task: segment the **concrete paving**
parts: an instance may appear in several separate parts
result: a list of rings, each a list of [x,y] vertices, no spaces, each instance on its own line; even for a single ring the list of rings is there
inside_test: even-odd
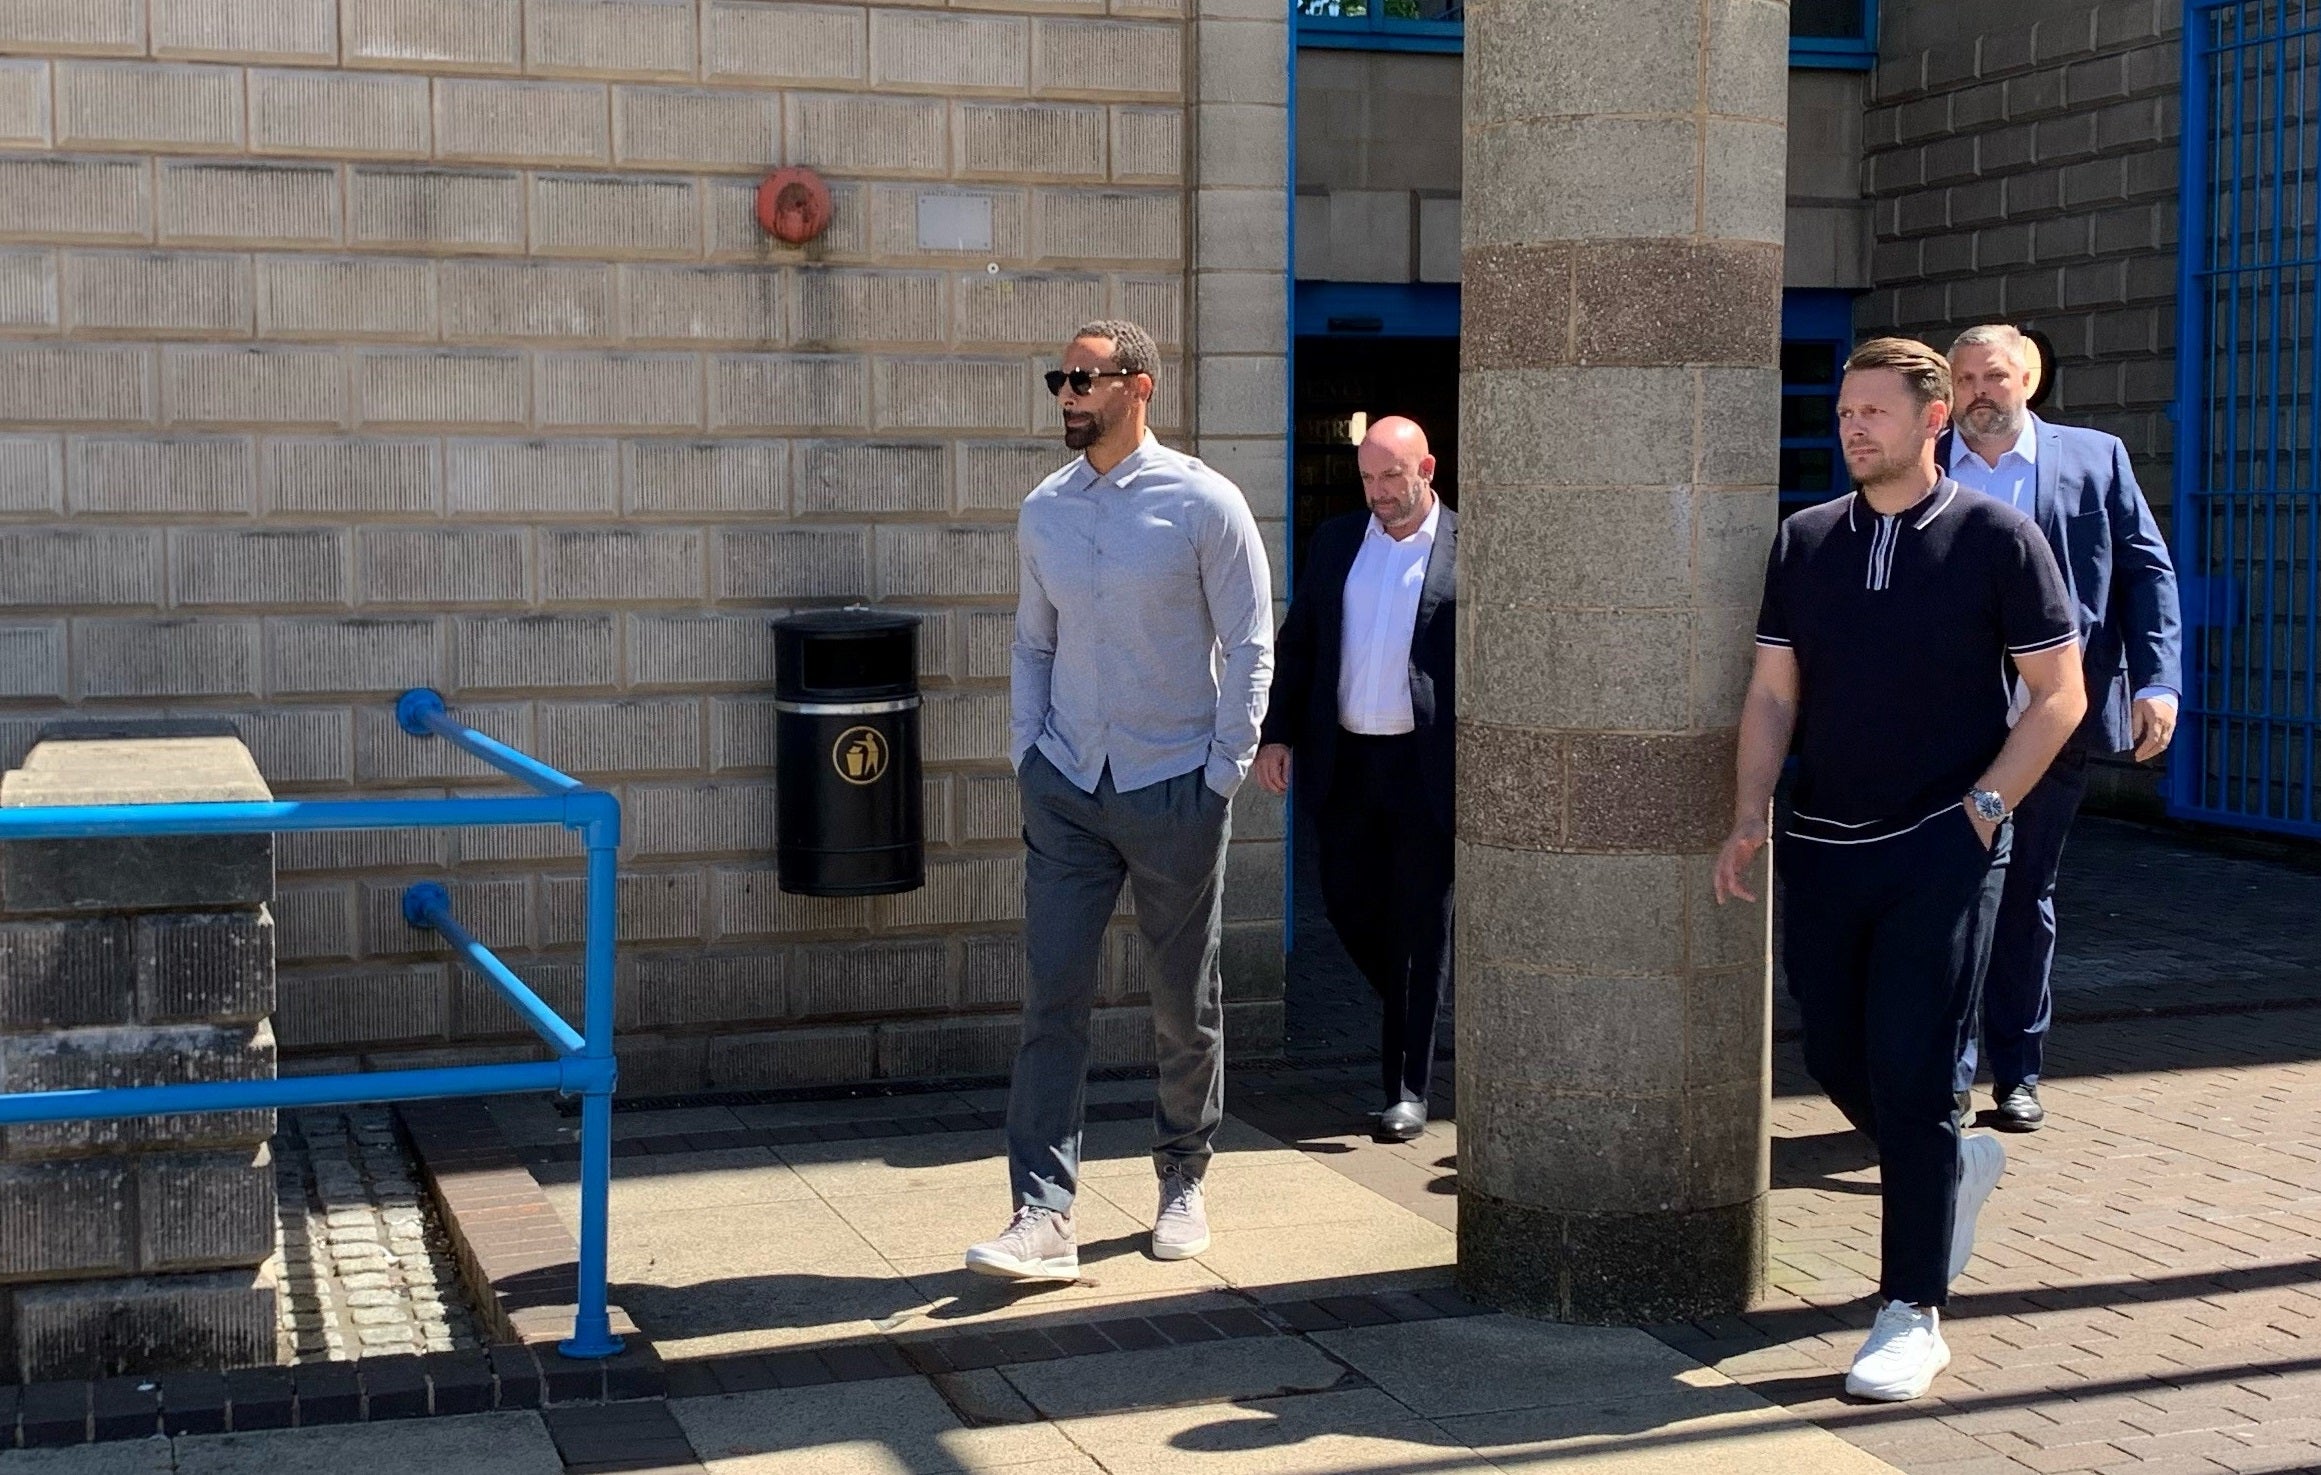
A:
[[[0,1452],[0,1471],[21,1475],[337,1475],[561,1475],[566,1466],[537,1412],[511,1412],[408,1421],[359,1424],[310,1429],[152,1439],[66,1449]]]

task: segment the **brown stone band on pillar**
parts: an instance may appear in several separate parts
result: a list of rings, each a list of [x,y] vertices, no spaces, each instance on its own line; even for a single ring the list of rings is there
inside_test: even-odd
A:
[[[1509,849],[1712,853],[1723,843],[1732,807],[1735,735],[1731,728],[1680,734],[1564,733],[1462,721],[1458,734],[1460,769],[1458,832],[1468,842]]]
[[[1648,1325],[1737,1312],[1747,1309],[1765,1256],[1768,1208],[1762,1195],[1730,1206],[1647,1214],[1574,1214],[1497,1199],[1462,1187],[1459,1197],[1457,1287],[1486,1305],[1559,1321],[1608,1325]]]
[[[1776,355],[1782,284],[1782,248],[1760,242],[1733,240],[1629,239],[1596,242],[1484,247],[1467,253],[1462,285],[1462,369],[1521,369],[1572,365],[1761,365]]]

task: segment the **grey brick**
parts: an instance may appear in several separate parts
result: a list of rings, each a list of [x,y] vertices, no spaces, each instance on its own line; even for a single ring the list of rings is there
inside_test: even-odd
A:
[[[63,1279],[132,1269],[134,1250],[128,1234],[132,1222],[129,1168],[119,1160],[0,1166],[0,1281]],[[10,1373],[19,1374],[12,1357]]]
[[[709,412],[712,429],[867,428],[870,417],[870,373],[860,358],[832,355],[731,355],[715,355],[709,363]]]
[[[522,0],[365,0],[348,8],[343,44],[348,65],[381,64],[397,67],[425,66],[429,69],[514,70],[521,66],[523,51]]]
[[[75,626],[76,672],[82,697],[157,697],[255,694],[258,669],[256,628],[248,622],[82,620]]]
[[[12,147],[46,148],[53,140],[50,104],[51,89],[49,65],[37,59],[0,62],[0,142]]]
[[[365,529],[357,533],[357,564],[362,601],[371,604],[464,604],[521,602],[527,595],[527,554],[525,533],[515,530],[461,528]]]
[[[137,1160],[138,1268],[148,1272],[173,1272],[259,1265],[274,1253],[280,1228],[274,1164],[267,1147],[233,1154],[151,1154]]]
[[[588,164],[610,159],[609,99],[606,87],[598,83],[513,81],[493,79],[445,79],[435,83],[435,135],[437,151],[446,159],[555,165]]]
[[[127,1024],[136,1021],[136,982],[130,925],[126,917],[0,922],[0,1030],[27,1030]]]
[[[636,701],[543,703],[538,714],[548,762],[568,772],[595,774],[664,772],[699,770],[703,757],[700,702],[690,697]]]
[[[935,178],[946,175],[949,167],[947,106],[941,99],[869,94],[817,94],[792,92],[785,98],[785,136],[790,154],[821,160],[832,170],[854,175],[905,175]]]
[[[779,157],[780,105],[778,97],[746,91],[617,86],[613,94],[614,151],[620,162],[652,166],[747,167],[758,170]]]
[[[992,1019],[971,1018],[915,1021],[884,1026],[879,1030],[879,1078],[889,1080],[925,1080],[1005,1074],[1013,1060],[1021,1030],[1016,1018]]]
[[[1007,841],[1020,839],[1022,828],[1020,796],[1014,775],[959,774],[953,777],[954,789],[959,797],[961,819],[960,838],[967,842],[986,840]]]
[[[970,429],[1021,433],[1027,429],[1031,375],[1029,365],[1019,360],[950,358],[946,359],[881,359],[876,362],[874,378],[878,425],[902,429]]]
[[[157,163],[156,212],[160,237],[165,242],[243,242],[273,246],[334,244],[341,236],[339,170],[333,165],[161,161]]]
[[[258,260],[258,331],[281,340],[310,335],[352,340],[354,336],[388,336],[392,339],[432,339],[436,322],[436,281],[433,263],[298,255],[259,255]]]
[[[773,268],[628,267],[621,268],[626,330],[631,341],[665,340],[753,345],[780,343],[784,336],[785,274]]]
[[[177,152],[238,151],[243,143],[243,74],[233,67],[115,62],[58,62],[55,69],[57,142],[64,147],[140,146]]]
[[[779,890],[775,865],[766,864],[721,867],[714,871],[717,931],[721,937],[770,936],[835,933],[860,934],[883,926],[887,910],[886,897],[818,898],[788,894]]]
[[[474,251],[521,251],[525,244],[525,177],[515,172],[353,166],[348,172],[348,238],[357,243],[382,246],[434,246]],[[461,0],[433,0],[455,6]]]
[[[338,529],[175,529],[171,535],[172,586],[176,602],[185,606],[345,603],[347,586],[345,537]]]
[[[696,183],[692,180],[613,176],[541,175],[532,181],[532,243],[534,252],[644,257],[696,257],[702,249],[701,212]]]
[[[55,327],[59,322],[56,259],[47,251],[0,251],[0,327]]]
[[[866,531],[853,528],[732,528],[718,534],[718,591],[721,598],[770,599],[861,596],[868,592]]]
[[[977,89],[1022,92],[1029,82],[1030,22],[1018,16],[960,14],[880,7],[871,10],[871,81],[874,86],[929,89],[949,93]]]
[[[1103,106],[1009,102],[962,102],[954,106],[952,135],[954,171],[960,176],[1017,179],[1030,175],[1103,181],[1108,175],[1108,117]]]
[[[12,49],[87,54],[123,53],[142,54],[146,45],[146,18],[144,0],[17,0],[0,13],[0,43]]]
[[[477,937],[497,949],[520,949],[532,946],[532,882],[521,876],[493,878],[455,878],[448,884],[454,916]],[[412,929],[405,924],[401,907],[404,885],[400,881],[362,886],[359,904],[365,952],[371,956],[441,951],[443,943],[434,933]],[[471,831],[462,834],[462,855],[466,856],[466,841],[485,832]]]
[[[264,504],[270,511],[313,514],[422,513],[437,511],[442,505],[440,451],[434,441],[402,439],[269,439],[261,470]]]
[[[618,450],[612,441],[534,441],[452,441],[446,448],[448,505],[454,513],[582,515],[609,513],[618,506]]]
[[[685,354],[607,353],[543,353],[537,358],[539,419],[545,426],[590,428],[695,429],[701,426],[703,370],[699,357]]]
[[[883,597],[970,596],[1012,595],[1016,588],[1017,564],[1013,528],[888,526],[879,529],[879,589]]]
[[[1111,175],[1116,181],[1141,183],[1174,182],[1183,177],[1185,166],[1184,117],[1181,109],[1119,107],[1111,112]]]
[[[0,197],[10,201],[12,235],[20,239],[40,239],[133,242],[149,239],[154,217],[150,167],[145,160],[17,156],[0,159]]]
[[[259,60],[336,61],[338,48],[337,5],[331,0],[150,0],[152,42],[157,55],[197,55]]]
[[[1023,915],[1023,856],[1015,855],[930,860],[926,869],[926,883],[921,889],[894,898],[893,923],[900,927],[990,922],[1018,919]]]
[[[972,511],[1015,511],[1041,481],[1061,467],[1069,456],[1058,444],[1047,442],[962,441],[958,448],[960,507]]]
[[[967,658],[965,674],[970,679],[1000,679],[1010,676],[1011,654],[1015,616],[1012,610],[975,609],[961,612],[964,620]]]
[[[341,831],[288,833],[278,836],[277,864],[282,874],[425,867],[440,868],[451,864],[453,831],[430,830]]]
[[[1039,191],[1039,240],[1034,254],[1043,258],[1083,261],[1175,261],[1182,256],[1184,245],[1180,195],[1173,192],[1056,189]]]
[[[621,73],[685,78],[694,75],[697,58],[694,0],[532,0],[527,60],[532,70],[543,72]]]
[[[891,939],[857,945],[812,945],[798,948],[789,979],[788,1004],[792,1017],[803,1019],[879,1016],[936,1009],[947,1003],[945,945],[938,939]]]
[[[702,57],[708,77],[766,82],[860,81],[866,79],[868,49],[866,11],[856,6],[772,4],[749,0],[708,0],[703,13]]]
[[[270,695],[309,695],[325,693],[398,693],[413,686],[434,685],[441,677],[442,635],[433,619],[336,618],[271,620],[265,629],[267,690]]]
[[[566,686],[610,686],[617,680],[618,650],[616,624],[612,615],[568,615],[481,617],[461,620],[454,637],[457,681],[464,688],[522,688]]]
[[[428,158],[433,146],[430,88],[425,77],[300,69],[278,71],[252,70],[248,80],[251,147],[260,152],[335,156]]]
[[[942,276],[934,274],[873,271],[823,270],[803,273],[798,277],[795,337],[799,347],[822,348],[839,342],[923,344],[944,342],[947,337]]]
[[[645,440],[625,444],[623,511],[630,515],[724,513],[778,513],[787,509],[788,443],[774,440],[692,441]]]
[[[264,908],[218,913],[151,913],[135,918],[133,946],[134,985],[139,1019],[148,1023],[219,1021],[254,1023],[272,1014],[275,997],[275,936],[273,919]]]
[[[235,724],[264,771],[276,783],[342,783],[351,779],[351,716],[342,709],[274,709],[236,717]]]
[[[153,411],[147,351],[129,346],[31,344],[22,346],[0,346],[0,421],[36,421],[94,423],[150,420]]]
[[[964,940],[959,985],[960,1003],[971,1006],[1020,1005],[1028,986],[1028,966],[1021,937],[1012,933],[986,937],[969,937]]]
[[[703,533],[694,529],[613,528],[607,529],[544,530],[540,536],[544,596],[547,600],[586,603],[640,602],[702,599],[707,588]]]
[[[771,782],[678,783],[630,786],[627,836],[640,854],[673,856],[771,852],[776,842],[775,794]]]
[[[63,445],[60,438],[47,436],[0,436],[0,512],[51,512],[63,504]]]
[[[359,353],[354,360],[355,401],[360,419],[371,424],[523,425],[528,418],[529,370],[522,353],[479,349],[453,350],[378,350]]]
[[[274,1355],[279,1314],[278,1292],[270,1270],[262,1269],[25,1287],[15,1293],[8,1359],[27,1379],[98,1378],[124,1366],[148,1372],[187,1367],[239,1367],[266,1363]]]
[[[711,699],[712,771],[721,772],[770,768],[773,756],[775,712],[771,696],[730,696]]]
[[[931,692],[924,698],[921,723],[923,756],[933,762],[1003,759],[1008,755],[1009,733],[1008,697],[1005,691],[971,689]]]
[[[800,514],[826,513],[939,512],[948,506],[951,447],[939,442],[881,442],[811,441],[799,443],[796,509]]]
[[[752,1034],[729,1033],[710,1038],[706,1056],[707,1085],[716,1090],[860,1082],[871,1078],[875,1061],[874,1033],[868,1025],[848,1028],[780,1031]]]
[[[439,268],[445,334],[456,339],[600,338],[612,336],[615,299],[613,268],[597,265],[446,261]]]
[[[252,451],[248,440],[238,437],[186,437],[163,439],[91,437],[69,443],[67,504],[80,513],[219,513],[246,510],[251,503]]]
[[[783,988],[787,957],[782,951],[755,951],[735,956],[702,955],[693,953],[644,957],[639,963],[634,986],[623,999],[622,1028],[691,1027],[718,1023],[778,1020],[783,1013]],[[624,1082],[629,1062],[623,1049]]]
[[[634,686],[695,688],[704,686],[769,685],[773,678],[773,640],[767,613],[631,614],[627,621],[629,679]]]
[[[616,888],[619,935],[625,939],[654,940],[700,940],[704,934],[704,888],[702,875],[694,871],[643,871],[623,869]],[[580,942],[585,932],[585,880],[580,877],[550,877],[544,884],[544,941],[550,944]]]
[[[394,782],[497,777],[497,771],[438,740],[413,738],[398,726],[391,710],[381,704],[365,704],[356,710],[354,725],[354,777],[367,782]],[[458,710],[462,722],[517,748],[528,748],[532,739],[530,705],[463,702]],[[463,841],[475,832],[461,831]]]
[[[1034,20],[1035,58],[1031,81],[1035,92],[1045,95],[1128,94],[1179,98],[1183,89],[1183,30],[1180,26],[1044,17]]]
[[[65,625],[60,621],[0,624],[0,696],[20,698],[62,698],[68,695]]]
[[[186,333],[248,335],[255,321],[251,263],[246,256],[167,252],[75,252],[64,258],[63,295],[66,316],[76,329],[130,329],[147,336]]]
[[[1066,342],[1080,325],[1104,316],[1108,294],[1103,278],[1083,275],[1019,274],[985,275],[962,277],[958,287],[958,335],[963,342],[1037,345],[1051,349]]]
[[[286,347],[248,345],[206,346],[168,346],[161,351],[162,401],[166,419],[177,424],[263,424],[336,426],[346,419],[346,370],[336,346]]]
[[[13,1090],[63,1090],[211,1081],[270,1079],[275,1075],[275,1038],[262,1022],[255,1026],[144,1026],[67,1030],[35,1035],[0,1036],[0,1067]],[[8,1127],[7,1153],[17,1161],[124,1147],[256,1144],[272,1134],[271,1111],[233,1111]]]
[[[7,605],[159,605],[165,586],[165,559],[162,555],[162,537],[157,529],[95,529],[91,526],[58,526],[54,529],[0,529],[0,603]]]
[[[448,991],[443,969],[430,967],[412,970],[379,969],[348,973],[286,973],[281,980],[277,1025],[285,1048],[300,1049],[321,1046],[441,1039],[448,1024]],[[412,946],[424,946],[429,934],[412,934]]]

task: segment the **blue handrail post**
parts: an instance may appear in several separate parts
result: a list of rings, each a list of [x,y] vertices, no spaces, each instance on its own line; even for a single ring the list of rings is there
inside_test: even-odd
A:
[[[581,824],[588,852],[584,968],[584,1060],[592,1067],[582,1094],[578,1287],[574,1334],[559,1347],[568,1358],[601,1358],[619,1353],[624,1343],[611,1332],[608,1310],[608,1226],[611,1161],[611,1106],[618,1073],[613,1050],[614,1006],[614,952],[617,929],[617,877],[620,830],[618,803],[607,794],[591,793],[568,800]]]

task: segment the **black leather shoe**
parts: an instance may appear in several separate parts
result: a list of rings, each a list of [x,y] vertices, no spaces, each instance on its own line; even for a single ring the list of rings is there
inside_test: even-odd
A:
[[[1991,1125],[2001,1130],[2016,1132],[2031,1132],[2039,1129],[2046,1121],[2046,1112],[2038,1097],[2036,1086],[2027,1084],[2008,1088],[1999,1094]]]
[[[1405,1101],[1389,1106],[1381,1115],[1377,1131],[1380,1140],[1391,1142],[1409,1142],[1423,1134],[1428,1118],[1424,1103]]]

